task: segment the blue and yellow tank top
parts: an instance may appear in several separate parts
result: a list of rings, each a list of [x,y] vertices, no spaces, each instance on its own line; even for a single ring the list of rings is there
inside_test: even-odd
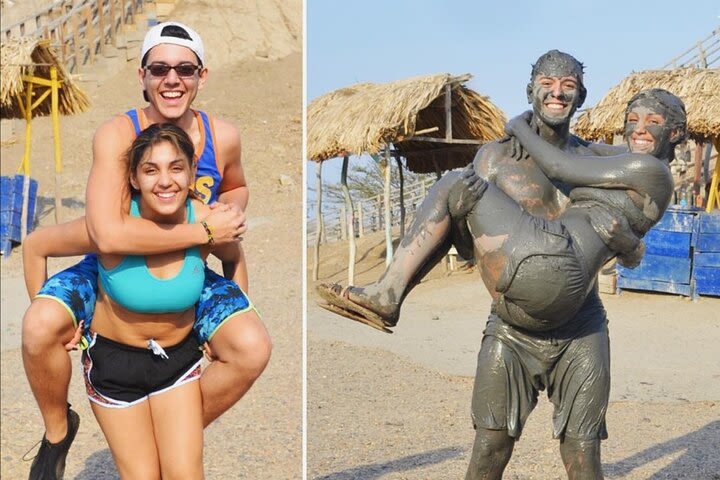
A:
[[[201,126],[200,130],[201,134],[200,151],[195,153],[197,165],[196,176],[194,191],[198,199],[207,204],[218,201],[219,189],[222,178],[222,174],[217,165],[217,149],[213,123],[211,117],[204,112],[192,110],[198,122]],[[139,109],[128,110],[125,115],[133,125],[136,137],[143,129],[148,127]]]
[[[159,279],[149,271],[144,255],[126,255],[116,267],[108,270],[98,261],[98,277],[103,289],[113,301],[128,310],[140,313],[164,313],[184,311],[192,307],[200,298],[205,278],[205,265],[197,246],[186,250],[184,262],[179,272],[171,278]],[[132,196],[130,214],[139,218],[139,204],[137,196]],[[194,223],[194,208],[189,198],[186,203],[188,223]]]

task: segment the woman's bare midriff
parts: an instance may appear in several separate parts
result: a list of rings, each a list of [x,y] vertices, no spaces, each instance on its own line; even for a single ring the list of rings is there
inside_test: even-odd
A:
[[[120,343],[146,349],[149,339],[154,339],[160,346],[164,347],[176,345],[186,338],[191,331],[195,316],[194,306],[182,312],[152,314],[132,312],[122,307],[110,299],[100,287],[94,315],[91,325],[91,331],[95,332],[102,336]]]

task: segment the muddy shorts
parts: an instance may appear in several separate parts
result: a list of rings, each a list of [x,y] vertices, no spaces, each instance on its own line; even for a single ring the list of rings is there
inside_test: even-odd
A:
[[[50,298],[60,303],[68,311],[76,328],[80,320],[84,322],[85,334],[79,347],[86,348],[91,339],[89,333],[97,295],[97,256],[93,254],[87,256],[79,263],[52,276],[42,287],[36,298]],[[195,323],[193,327],[198,341],[202,344],[210,340],[222,325],[235,316],[255,309],[252,303],[236,283],[217,274],[205,265],[205,283],[196,307]]]
[[[83,353],[81,358],[86,389],[89,400],[96,404],[111,408],[127,408],[138,404],[146,400],[151,396],[160,394],[200,378],[203,355],[195,335],[191,334],[178,344],[169,347],[141,348],[120,343],[101,336],[93,332],[89,346]]]
[[[581,254],[575,247],[573,240],[562,223],[524,214],[513,232],[503,246],[507,254],[507,262],[495,288],[501,294],[496,305],[496,312],[505,322],[520,328],[533,331],[545,331],[560,327],[562,318],[571,318],[582,306],[592,278],[586,272]]]
[[[605,315],[596,293],[591,293],[591,302],[597,301],[600,310],[583,317],[582,313],[566,324],[562,331],[540,333],[523,331],[504,322],[493,313],[488,320],[479,355],[472,402],[472,416],[475,428],[494,430],[506,430],[511,437],[518,439],[528,416],[537,403],[539,391],[547,390],[548,397],[554,406],[553,423],[553,437],[587,440],[607,438],[605,418],[609,397],[610,379],[609,339]]]

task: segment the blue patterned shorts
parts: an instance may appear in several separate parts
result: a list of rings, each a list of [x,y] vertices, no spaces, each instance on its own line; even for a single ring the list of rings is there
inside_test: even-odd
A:
[[[79,346],[84,350],[90,342],[89,330],[94,311],[97,294],[97,256],[92,254],[86,256],[80,263],[60,272],[48,279],[35,298],[50,298],[62,304],[70,315],[75,327],[83,320],[85,334]],[[197,339],[200,344],[210,341],[213,336],[224,323],[238,314],[256,310],[252,303],[236,283],[217,274],[206,265],[204,286],[199,300],[196,306],[194,329]]]
[[[257,312],[253,304],[239,286],[234,282],[223,277],[212,270],[206,264],[204,286],[199,300],[196,305],[194,329],[197,338],[200,344],[211,341],[213,336],[225,322],[237,315],[251,311]]]

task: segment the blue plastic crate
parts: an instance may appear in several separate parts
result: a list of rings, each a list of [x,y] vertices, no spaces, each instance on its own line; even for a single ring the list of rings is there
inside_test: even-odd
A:
[[[696,223],[696,233],[693,268],[693,277],[695,284],[697,294],[704,295],[720,296],[720,214],[714,212],[712,213],[703,213],[698,216]]]
[[[646,254],[683,258],[690,258],[690,252],[692,232],[680,232],[651,229],[644,238],[646,249]]]
[[[24,176],[20,175],[13,176],[4,176],[0,177],[0,252],[4,255],[9,255],[13,244],[21,242],[22,237],[21,232],[23,196],[23,188]],[[37,196],[38,182],[31,178],[29,185],[27,220],[26,225],[28,232],[32,231],[35,223],[35,212]]]
[[[652,280],[668,282],[690,284],[692,261],[688,253],[688,258],[681,258],[658,255],[646,254],[637,268],[630,269],[618,266],[618,270],[621,276],[629,279]]]
[[[675,294],[691,297],[694,296],[694,290],[691,283],[680,283],[646,279],[630,278],[618,276],[617,281],[617,285],[618,291],[625,289],[651,291]]]
[[[694,290],[692,278],[693,265],[692,248],[695,235],[697,209],[670,206],[661,219],[645,236],[646,253],[639,266],[634,269],[630,269],[618,266],[617,288],[653,291],[694,296]]]
[[[674,232],[692,232],[695,223],[695,219],[698,209],[692,208],[683,208],[678,206],[672,205],[667,210],[659,222],[653,226],[652,230],[658,230]]]

